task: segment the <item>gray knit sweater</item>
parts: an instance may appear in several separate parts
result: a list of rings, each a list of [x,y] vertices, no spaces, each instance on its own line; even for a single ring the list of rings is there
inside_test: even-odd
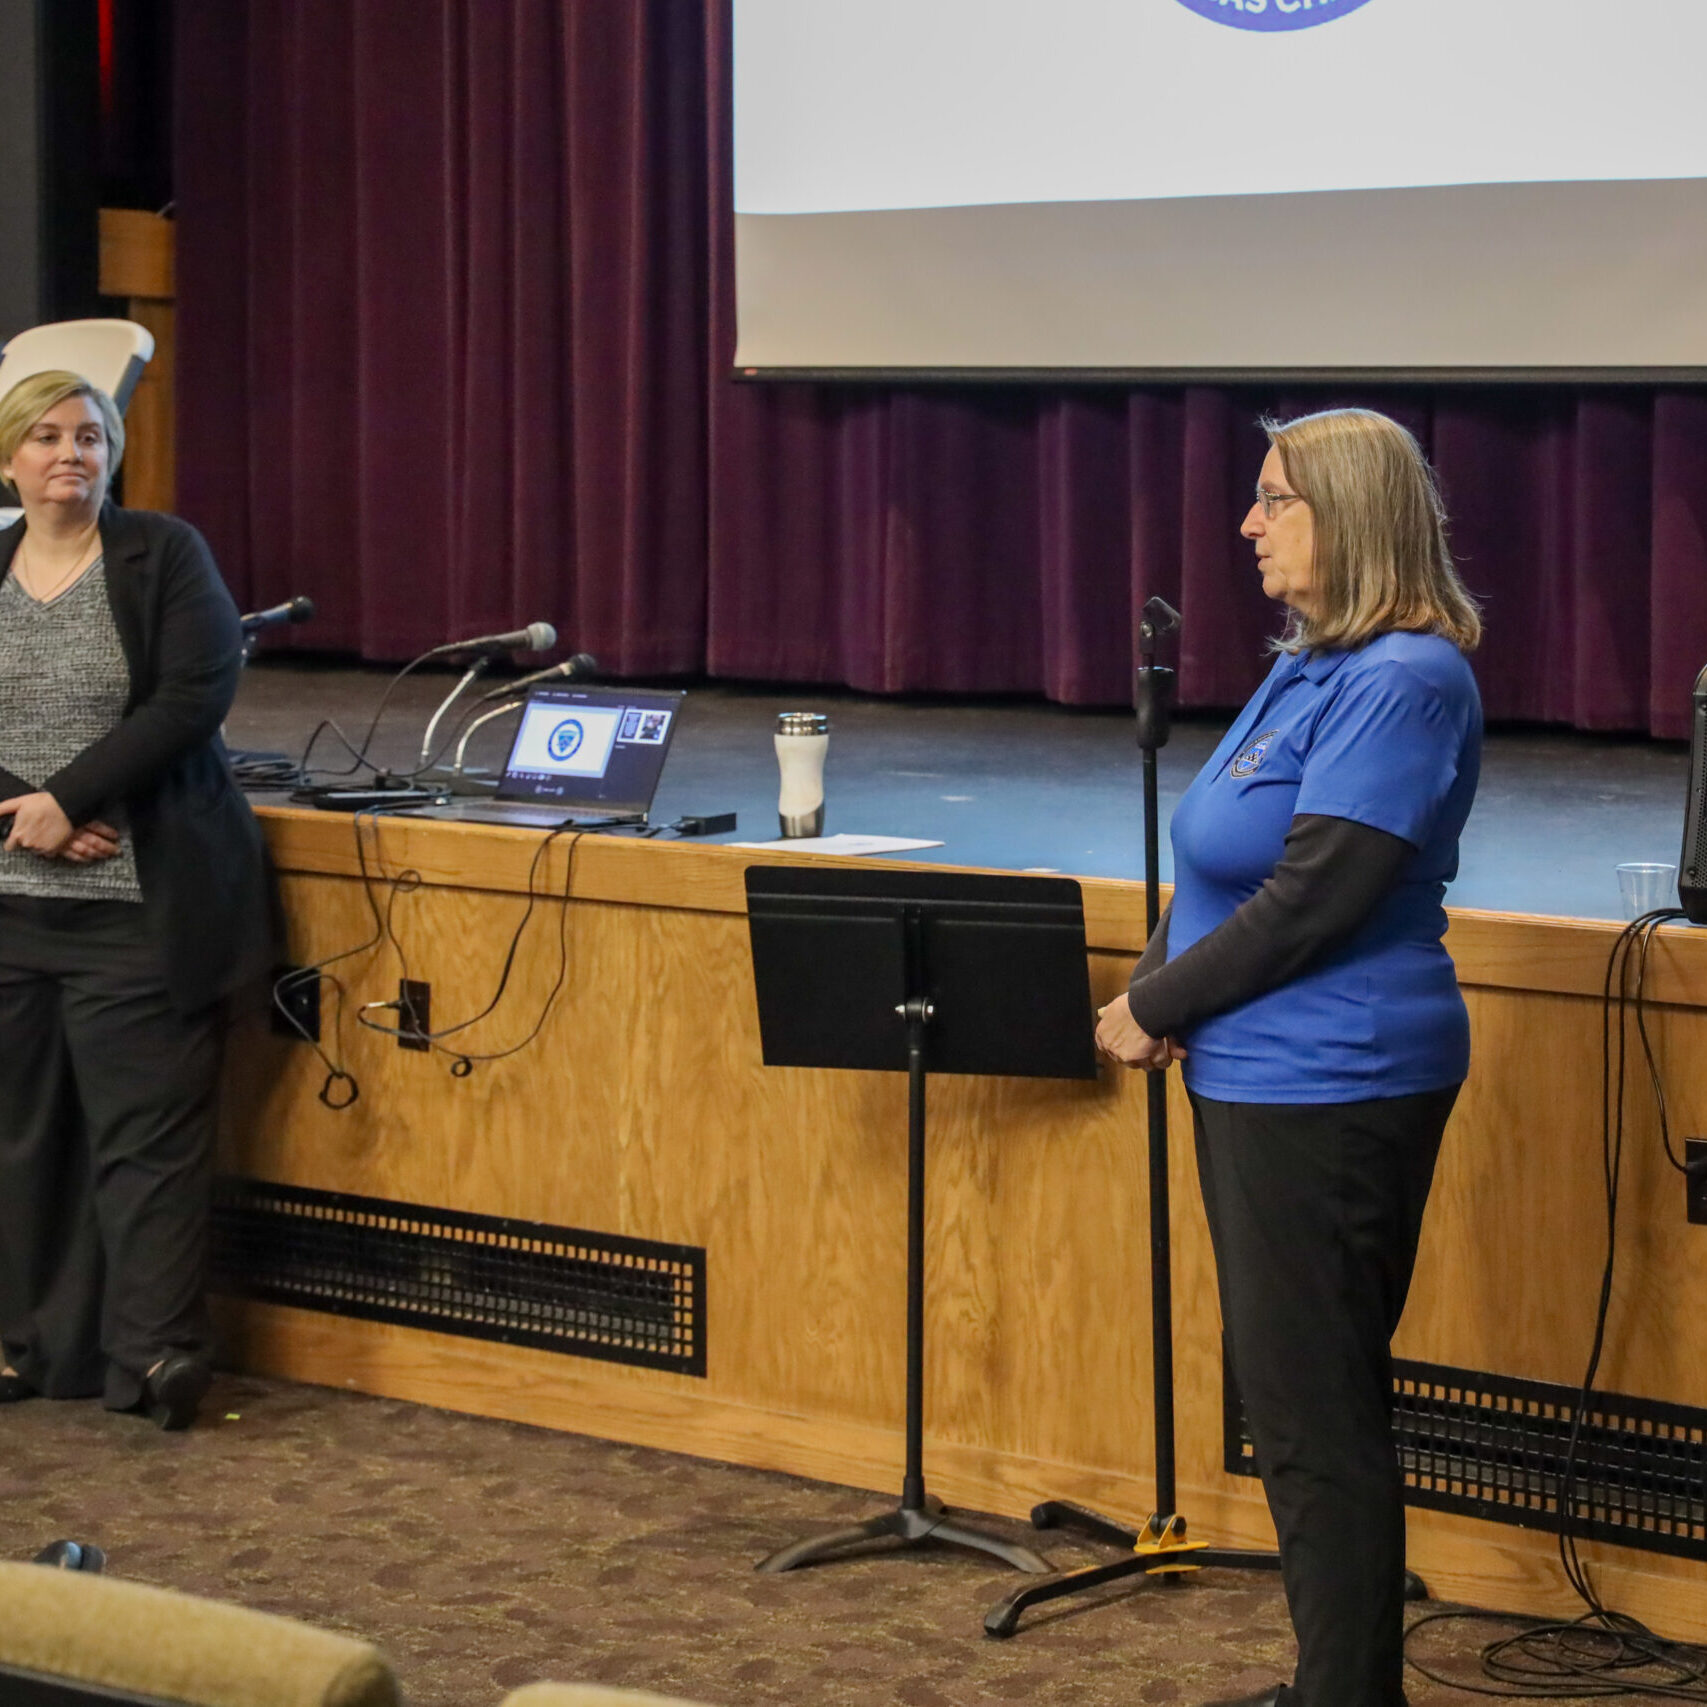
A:
[[[10,574],[0,584],[0,766],[33,783],[55,774],[80,752],[110,732],[122,717],[128,694],[128,670],[108,603],[103,562],[98,562],[63,593],[46,603],[35,601]],[[120,851],[114,858],[85,865],[0,849],[0,894],[73,899],[138,901],[142,899],[130,835],[116,804],[102,813],[121,833]]]

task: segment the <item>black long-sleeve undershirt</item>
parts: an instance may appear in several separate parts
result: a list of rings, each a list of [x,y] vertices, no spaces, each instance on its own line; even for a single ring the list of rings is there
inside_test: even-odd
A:
[[[1241,1005],[1297,977],[1311,963],[1353,935],[1393,886],[1416,848],[1399,836],[1344,818],[1301,813],[1293,818],[1279,863],[1260,888],[1217,927],[1173,960],[1167,960],[1168,909],[1133,972],[1128,1003],[1134,1019],[1150,1037],[1174,1037],[1200,1021]]]

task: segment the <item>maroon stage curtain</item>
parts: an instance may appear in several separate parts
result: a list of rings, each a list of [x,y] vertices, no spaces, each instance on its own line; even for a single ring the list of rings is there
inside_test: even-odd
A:
[[[545,4],[537,0],[186,0],[177,14],[180,316],[180,510],[203,527],[239,596],[261,602],[298,589],[315,597],[321,615],[304,642],[395,660],[448,638],[550,619],[567,639],[631,674],[693,669],[703,650],[705,601],[707,228],[703,27],[698,7],[669,0]]]
[[[1182,703],[1235,706],[1259,677],[1275,622],[1237,529],[1264,448],[1256,417],[1346,401],[1386,408],[1416,429],[1443,475],[1465,578],[1485,603],[1489,636],[1476,662],[1490,716],[1684,736],[1693,674],[1707,658],[1707,394],[1682,388],[1297,388],[759,385],[734,379],[726,0],[180,0],[178,22],[180,509],[206,531],[239,597],[256,604],[307,591],[323,612],[302,643],[397,660],[448,637],[545,619],[620,675],[692,674],[851,685],[865,690],[1040,693],[1069,704],[1126,701],[1137,609],[1155,592],[1182,608]]]

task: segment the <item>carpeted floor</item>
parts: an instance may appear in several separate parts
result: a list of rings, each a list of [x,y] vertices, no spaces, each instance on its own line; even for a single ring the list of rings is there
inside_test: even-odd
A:
[[[22,1559],[59,1536],[101,1543],[117,1575],[297,1617],[375,1641],[390,1655],[413,1707],[495,1707],[506,1690],[544,1677],[646,1688],[720,1704],[939,1707],[1042,1701],[1067,1707],[1199,1702],[1259,1689],[1290,1672],[1290,1638],[1277,1579],[1206,1571],[1181,1587],[1123,1586],[1031,1615],[1029,1626],[1005,1643],[982,1637],[983,1614],[1017,1579],[958,1549],[933,1549],[759,1576],[753,1562],[786,1541],[884,1510],[893,1499],[690,1458],[313,1387],[227,1376],[218,1381],[196,1430],[172,1436],[89,1403],[28,1402],[0,1411],[0,1556]],[[1426,1655],[1437,1668],[1469,1679],[1489,1625],[1465,1624],[1430,1633]],[[1414,1707],[1472,1699],[1412,1675],[1407,1682]],[[1091,1563],[1090,1548],[1049,1541],[1057,1564]],[[1015,1539],[1031,1537],[1022,1524],[984,1520]]]

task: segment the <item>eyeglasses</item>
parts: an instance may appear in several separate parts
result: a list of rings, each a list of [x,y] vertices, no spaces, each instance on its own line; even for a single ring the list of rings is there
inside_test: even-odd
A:
[[[1294,501],[1305,501],[1301,495],[1288,492],[1272,492],[1258,485],[1255,490],[1255,502],[1260,508],[1265,519],[1272,520],[1283,503]]]

